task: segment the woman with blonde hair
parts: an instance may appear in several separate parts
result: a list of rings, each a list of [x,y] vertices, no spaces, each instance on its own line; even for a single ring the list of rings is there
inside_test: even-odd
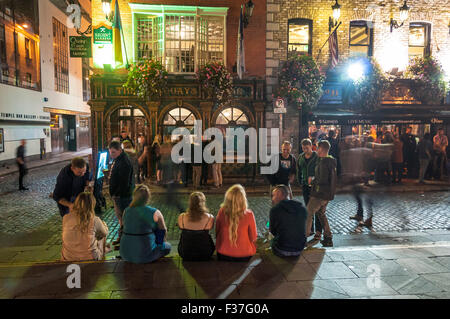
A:
[[[94,212],[96,201],[92,193],[86,192],[82,192],[77,197],[70,212],[63,217],[62,228],[62,242],[61,261],[99,260],[104,259],[106,251],[106,237],[108,233],[108,227],[99,217],[95,216]]]
[[[256,246],[257,232],[255,218],[253,212],[249,209],[245,191],[242,185],[236,184],[229,188],[225,195],[224,202],[222,203],[216,219],[216,249],[219,260],[232,261],[248,261],[256,252]]]
[[[133,194],[133,199],[129,207],[124,211],[123,220],[123,231],[120,248],[120,255],[126,261],[134,263],[150,263],[170,253],[171,245],[165,239],[167,230],[163,215],[159,210],[148,205],[150,198],[150,189],[145,185],[142,184],[137,186]]]
[[[178,250],[179,255],[186,261],[205,261],[210,259],[215,249],[214,243],[209,232],[214,227],[214,217],[209,212],[209,210],[206,205],[206,196],[201,192],[194,192],[190,195],[189,202],[189,207],[186,213],[179,215],[178,220],[178,225],[182,231],[179,243]]]

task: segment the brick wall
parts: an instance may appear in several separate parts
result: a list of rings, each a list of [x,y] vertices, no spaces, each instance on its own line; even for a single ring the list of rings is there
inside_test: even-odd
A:
[[[337,32],[338,36],[339,59],[347,58],[349,54],[349,28],[351,20],[365,20],[373,22],[374,30],[374,57],[385,70],[398,66],[400,70],[406,67],[408,60],[408,38],[410,22],[426,22],[431,23],[431,54],[438,57],[450,74],[450,38],[449,31],[450,7],[450,0],[422,0],[406,1],[410,8],[409,15],[403,27],[396,29],[391,33],[389,23],[391,14],[395,20],[399,20],[399,7],[403,4],[403,0],[372,1],[368,0],[338,0],[341,7],[341,15],[340,19],[342,23]],[[320,49],[329,36],[328,17],[333,15],[331,7],[335,0],[289,0],[267,0],[266,56],[266,64],[267,100],[271,101],[271,95],[278,81],[279,68],[287,57],[288,20],[294,18],[304,18],[313,20],[312,54],[322,68],[326,68],[329,60],[328,44],[323,48],[322,53],[318,56]],[[298,137],[298,111],[290,109],[288,119],[282,134],[282,139],[287,139],[292,135]],[[266,121],[267,127],[278,127],[277,121],[278,115],[272,112],[272,102],[269,102],[266,109]],[[372,6],[376,10],[369,10]]]
[[[147,0],[132,1],[124,0],[118,0],[126,43],[129,57],[133,47],[132,40],[132,15],[130,6],[127,4],[134,2],[139,3],[194,6],[228,7],[226,30],[227,52],[227,67],[231,70],[236,61],[237,36],[239,21],[240,6],[246,2],[242,0],[220,0],[216,1],[212,0],[161,0],[157,1]],[[248,27],[244,30],[246,63],[246,76],[265,77],[265,42],[266,16],[266,5],[264,1],[254,1],[255,7]],[[106,22],[102,7],[101,0],[92,0],[92,19],[94,27]]]

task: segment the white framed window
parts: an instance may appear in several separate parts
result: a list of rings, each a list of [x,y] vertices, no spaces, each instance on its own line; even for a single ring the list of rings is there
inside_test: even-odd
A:
[[[193,73],[208,62],[219,62],[226,63],[226,15],[228,8],[183,6],[170,6],[152,5],[129,3],[133,13],[134,35],[134,57],[136,61],[145,57],[155,59],[163,63],[169,73]]]

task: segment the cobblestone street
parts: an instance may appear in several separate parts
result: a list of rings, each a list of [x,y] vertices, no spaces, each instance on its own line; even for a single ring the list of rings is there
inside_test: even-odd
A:
[[[0,238],[5,246],[52,245],[61,243],[61,220],[54,201],[48,196],[53,190],[57,174],[64,163],[60,163],[32,170],[26,178],[26,184],[31,190],[24,192],[16,192],[17,174],[10,175],[0,178],[0,205],[2,209],[0,213]],[[428,192],[388,193],[371,193],[370,195],[374,201],[374,228],[375,232],[386,231],[448,229],[450,225],[450,194],[446,192]],[[327,212],[333,234],[353,234],[356,229],[356,222],[348,219],[356,213],[356,203],[350,194],[342,194],[336,196],[335,200],[330,203]],[[168,205],[163,195],[155,194],[152,199],[152,204],[163,212],[169,232],[168,240],[177,240],[179,236],[179,231],[176,224],[178,212],[175,208]],[[259,235],[264,234],[271,204],[268,196],[255,195],[249,197],[249,206],[255,213]],[[109,240],[115,237],[117,232],[117,222],[109,201],[108,208],[101,216],[107,223],[110,229]],[[207,203],[212,213],[216,215],[224,195],[207,195]],[[183,207],[186,207],[187,195],[179,195]],[[370,232],[366,228],[362,232]],[[297,195],[297,199],[303,200]]]

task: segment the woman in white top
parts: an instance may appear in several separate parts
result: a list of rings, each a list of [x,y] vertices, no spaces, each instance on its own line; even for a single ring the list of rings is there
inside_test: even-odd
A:
[[[96,201],[92,193],[84,192],[78,195],[70,212],[63,217],[62,246],[61,259],[63,261],[102,260],[105,256],[105,249],[106,237],[108,233],[108,227],[99,217],[95,216],[94,210]]]

